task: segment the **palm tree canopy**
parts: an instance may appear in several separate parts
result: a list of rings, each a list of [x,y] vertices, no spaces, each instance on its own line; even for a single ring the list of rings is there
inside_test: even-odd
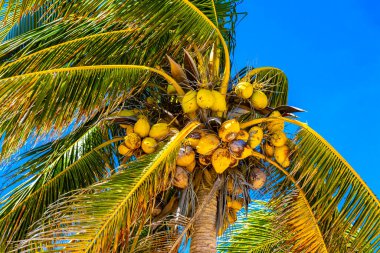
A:
[[[234,78],[230,77],[230,58],[235,46],[234,31],[238,16],[236,9],[237,0],[119,1],[84,0],[77,2],[17,0],[1,2],[0,57],[0,111],[1,161],[8,179],[0,205],[0,251],[38,252],[43,251],[113,252],[176,251],[182,239],[189,240],[193,234],[192,225],[206,204],[196,205],[196,193],[200,187],[212,188],[218,199],[217,230],[226,230],[219,240],[219,251],[232,253],[235,248],[249,252],[365,252],[375,252],[380,249],[380,204],[377,198],[340,154],[309,126],[295,120],[294,114],[303,110],[287,105],[288,82],[285,74],[275,67],[243,68]],[[271,122],[296,126],[299,131],[287,134],[291,163],[287,166],[270,157],[264,150],[264,141],[254,149],[246,159],[237,162],[238,166],[218,174],[209,166],[181,173],[189,179],[183,190],[178,183],[177,155],[189,140],[188,136],[206,125],[211,131],[229,119],[237,119],[241,130],[257,125],[265,130],[264,139],[274,137],[267,129]],[[145,154],[140,150],[130,157],[117,153],[129,131],[125,125],[140,119],[142,114],[152,123],[166,122],[172,127],[164,137],[159,139],[155,152]],[[210,112],[199,109],[196,113],[183,113],[181,105],[184,94],[200,87],[219,90],[229,109]],[[236,85],[246,81],[265,94],[268,104],[259,109],[250,101],[237,96]],[[228,204],[241,199],[247,213],[233,225],[236,212]],[[258,168],[268,177],[265,187],[258,190],[252,185]],[[251,204],[252,197],[269,199],[268,203]],[[275,118],[269,116],[273,111],[280,112]],[[168,94],[169,85],[174,88],[174,93]]]

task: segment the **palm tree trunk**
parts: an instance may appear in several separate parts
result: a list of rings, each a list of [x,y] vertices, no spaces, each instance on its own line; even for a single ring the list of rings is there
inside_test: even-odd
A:
[[[192,236],[191,245],[191,253],[211,253],[216,252],[216,239],[217,235],[216,228],[217,201],[217,199],[215,195],[215,191],[211,193],[209,189],[205,189],[201,187],[197,194],[198,200],[198,208],[203,208],[194,222],[194,232]],[[212,196],[209,197],[210,192]]]

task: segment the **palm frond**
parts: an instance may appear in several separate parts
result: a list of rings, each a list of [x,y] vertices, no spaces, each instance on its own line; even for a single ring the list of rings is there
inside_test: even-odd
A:
[[[31,233],[29,238],[21,242],[19,248],[29,252],[37,249],[51,251],[55,250],[93,252],[114,252],[120,234],[127,238],[131,235],[131,231],[135,231],[133,235],[138,236],[140,230],[137,225],[136,221],[138,217],[146,215],[146,207],[144,203],[166,186],[173,168],[176,151],[185,137],[198,126],[199,122],[192,122],[172,138],[161,150],[156,153],[142,157],[138,160],[125,165],[126,169],[113,176],[106,181],[92,186],[77,193],[58,200],[47,212],[36,228]]]
[[[248,252],[253,253],[288,252],[289,248],[285,248],[286,244],[287,235],[285,230],[280,228],[275,222],[275,215],[268,207],[267,203],[254,202],[249,205],[247,214],[244,212],[239,212],[238,218],[235,224],[225,231],[223,236],[218,238],[218,252]]]
[[[75,119],[80,122],[93,117],[97,113],[112,112],[122,102],[133,95],[134,90],[144,88],[144,83],[150,76],[149,72],[161,73],[160,71],[142,66],[118,65],[102,65],[98,66],[55,69],[0,79],[0,101],[3,106],[0,110],[0,136],[5,134],[2,150],[3,154],[8,154],[27,140],[32,134],[36,136],[50,132],[52,127],[59,131],[73,123]]]
[[[89,127],[85,125],[73,133],[54,142],[46,144],[31,150],[21,156],[22,160],[27,161],[15,168],[12,168],[16,177],[8,187],[11,190],[1,199],[0,220],[0,243],[5,249],[12,246],[7,244],[12,241],[23,239],[29,230],[30,226],[42,216],[48,205],[57,200],[59,196],[73,190],[88,186],[100,180],[113,173],[114,169],[113,155],[115,154],[112,144],[123,138],[109,140],[109,128],[104,126],[97,125]]]
[[[380,202],[370,189],[343,157],[325,140],[307,125],[292,119],[277,118],[296,125],[301,128],[292,144],[294,152],[291,157],[291,166],[286,170],[262,155],[257,157],[268,161],[278,169],[279,180],[275,181],[272,187],[275,194],[273,199],[281,199],[283,203],[274,205],[274,209],[280,213],[285,213],[281,224],[288,224],[292,232],[291,241],[295,242],[295,250],[308,248],[336,252],[353,252],[365,249],[372,249],[368,252],[375,252],[380,249],[380,239],[378,227],[380,226]],[[253,120],[249,123],[242,123],[242,128],[247,127],[251,124],[274,120],[274,119],[265,118]],[[322,235],[323,240],[319,239]]]

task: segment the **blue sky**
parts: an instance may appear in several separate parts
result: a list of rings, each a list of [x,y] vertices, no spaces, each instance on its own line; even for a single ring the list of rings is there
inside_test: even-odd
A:
[[[380,95],[380,1],[371,0],[301,1],[265,0],[249,0],[240,5],[238,10],[248,12],[248,16],[241,21],[237,28],[237,45],[234,62],[234,71],[247,65],[262,66],[274,66],[280,68],[287,74],[289,81],[289,104],[303,108],[309,112],[299,115],[302,121],[306,122],[332,144],[355,169],[379,198],[380,194],[380,168],[378,159],[380,158],[380,119],[379,115]]]

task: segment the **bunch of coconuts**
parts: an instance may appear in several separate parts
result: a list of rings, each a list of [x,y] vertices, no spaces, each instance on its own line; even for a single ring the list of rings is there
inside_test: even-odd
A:
[[[126,157],[131,157],[133,154],[138,156],[141,151],[146,154],[150,154],[156,151],[158,144],[158,142],[163,140],[172,132],[177,132],[178,130],[169,126],[169,124],[161,122],[162,123],[157,123],[151,126],[148,120],[145,116],[140,115],[138,120],[134,125],[124,124],[119,125],[126,130],[126,135],[123,143],[118,146],[118,152],[122,155]]]

